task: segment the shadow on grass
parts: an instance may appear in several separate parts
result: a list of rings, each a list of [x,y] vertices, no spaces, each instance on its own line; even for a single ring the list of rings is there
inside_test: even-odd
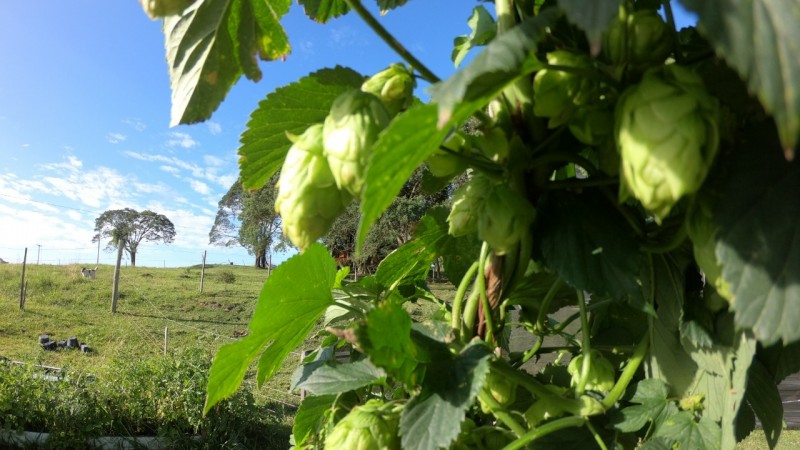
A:
[[[176,322],[184,322],[205,323],[221,325],[247,326],[249,324],[246,322],[235,322],[217,321],[201,319],[195,319],[177,318],[166,315],[159,315],[138,313],[128,312],[117,312],[117,314],[129,316],[148,318],[157,319],[164,319]]]

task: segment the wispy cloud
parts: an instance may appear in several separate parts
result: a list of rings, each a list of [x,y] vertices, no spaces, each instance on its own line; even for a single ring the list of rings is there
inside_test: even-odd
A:
[[[188,133],[176,132],[169,133],[169,138],[166,143],[166,147],[180,147],[188,149],[198,146],[200,144],[191,137]]]
[[[211,121],[207,121],[207,125],[209,132],[213,135],[217,135],[223,132],[222,127],[218,122]]]
[[[186,180],[189,182],[191,188],[196,192],[203,195],[207,195],[211,193],[211,190],[207,184],[201,181],[194,179],[190,178]]]
[[[146,128],[146,124],[142,121],[140,119],[132,118],[130,119],[126,119],[122,121],[124,123],[130,126],[137,131],[144,131]]]
[[[164,165],[159,166],[159,167],[162,171],[173,174],[176,174],[180,172],[180,169],[176,168],[172,166]]]
[[[107,139],[110,143],[115,144],[117,144],[126,140],[127,136],[123,134],[114,132],[107,134]]]
[[[219,167],[224,165],[225,161],[220,158],[217,157],[212,155],[205,155],[204,154],[203,159],[206,165],[211,166]]]
[[[188,171],[192,177],[214,183],[227,189],[236,179],[235,175],[228,173],[220,175],[220,167],[228,163],[221,159],[210,155],[204,156],[204,162],[210,167],[203,167],[197,164],[188,162],[172,156],[145,153],[130,151],[126,151],[124,154],[129,157],[143,161],[164,163],[159,168],[176,176],[180,176],[180,170]]]

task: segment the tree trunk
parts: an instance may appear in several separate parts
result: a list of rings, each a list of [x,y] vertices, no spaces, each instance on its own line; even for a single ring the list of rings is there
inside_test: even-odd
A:
[[[258,250],[256,253],[255,263],[255,267],[260,268],[265,268],[265,254],[264,250]]]
[[[131,259],[131,266],[134,267],[136,266],[136,252],[134,251],[129,251],[129,252]]]

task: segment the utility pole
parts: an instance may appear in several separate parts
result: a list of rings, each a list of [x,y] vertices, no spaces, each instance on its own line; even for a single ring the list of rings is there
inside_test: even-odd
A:
[[[41,246],[40,244],[36,244],[38,248],[37,249],[37,263],[35,264],[39,265],[40,258],[40,252]]]
[[[205,270],[206,256],[207,252],[205,249],[202,258],[202,264],[200,278],[200,293],[203,293],[204,285],[204,274]]]

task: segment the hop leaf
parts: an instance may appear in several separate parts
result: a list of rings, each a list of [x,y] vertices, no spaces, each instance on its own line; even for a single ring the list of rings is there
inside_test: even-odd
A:
[[[707,283],[713,285],[719,295],[728,300],[733,299],[730,286],[722,277],[722,268],[715,255],[716,241],[716,236],[718,229],[713,220],[711,211],[703,201],[698,199],[687,216],[687,233],[692,241],[695,260],[705,276]],[[709,292],[709,297],[714,294]]]
[[[384,404],[378,400],[371,400],[363,405],[356,407],[336,425],[325,440],[325,448],[329,450],[400,450],[400,439],[398,435],[399,418],[402,407],[392,403]]]
[[[346,208],[352,200],[350,194],[338,189],[327,161],[323,155],[322,138],[322,125],[316,124],[308,128],[294,143],[288,152],[278,182],[278,193],[275,204],[276,211],[281,215],[284,234],[301,250],[306,248],[326,233],[334,221]]]
[[[379,134],[389,123],[389,115],[381,100],[373,94],[356,90],[351,90],[343,93],[335,100],[325,121],[323,129],[324,153],[327,159],[338,187],[358,198],[362,190],[368,162],[372,147]]]
[[[140,3],[143,9],[150,18],[154,20],[160,18],[181,13],[186,8],[195,0],[140,0]]]
[[[719,142],[718,125],[719,108],[717,101],[706,92],[701,78],[684,67],[673,65],[648,71],[640,83],[624,92],[617,105],[616,118],[616,135],[622,161],[623,188],[633,194],[659,221],[667,215],[675,203],[683,196],[697,191],[705,178],[716,154]]]
[[[362,91],[370,93],[376,96],[382,100],[390,116],[394,116],[399,112],[406,109],[410,106],[413,99],[413,91],[416,85],[416,81],[412,74],[404,64],[392,64],[386,69],[374,75],[364,82],[361,88]]]
[[[478,218],[482,211],[485,201],[493,187],[491,181],[483,175],[476,174],[464,185],[455,192],[453,196],[453,202],[450,213],[447,220],[449,224],[449,234],[456,237],[466,235],[478,231]]]

